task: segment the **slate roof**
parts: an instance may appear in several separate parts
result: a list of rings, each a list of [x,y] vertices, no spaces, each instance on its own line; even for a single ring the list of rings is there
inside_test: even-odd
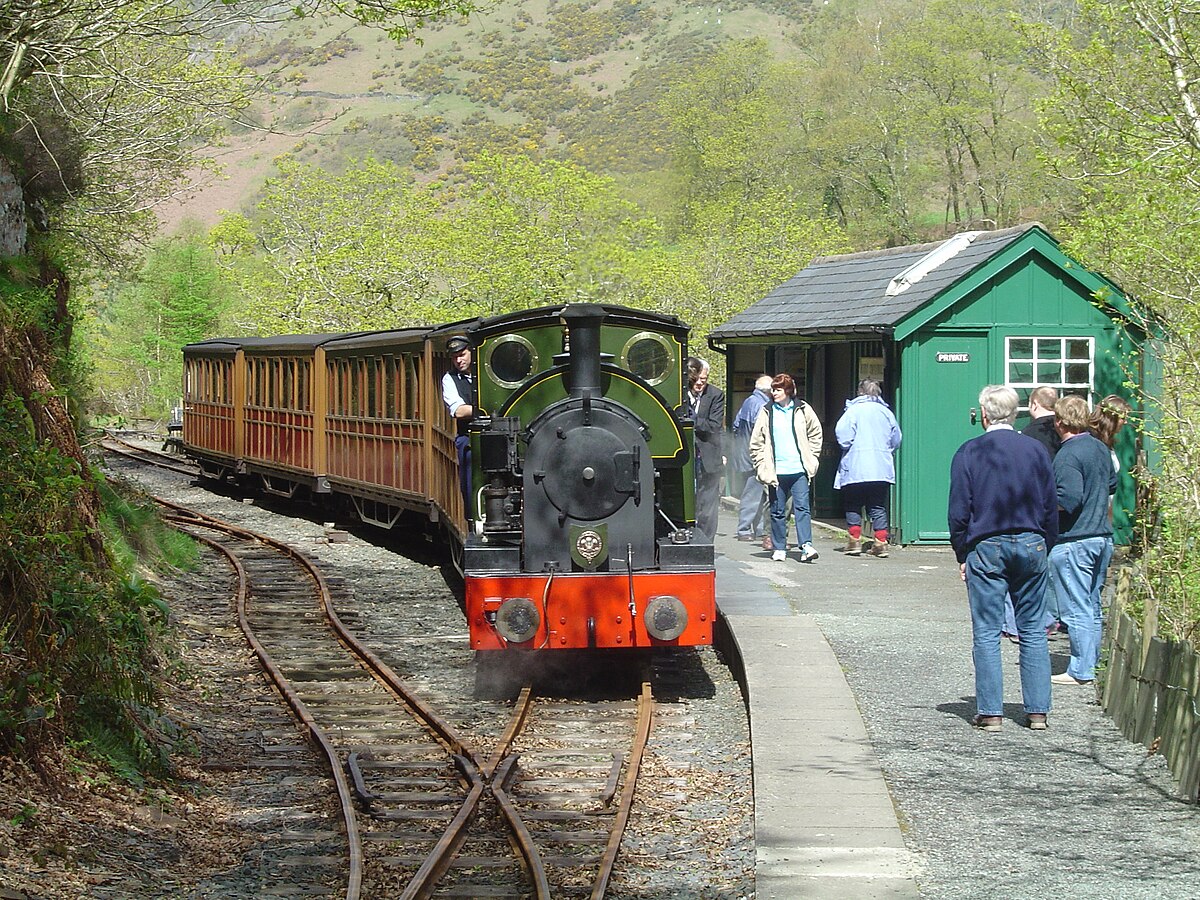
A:
[[[897,323],[1035,228],[1042,227],[1034,223],[991,232],[975,232],[973,241],[961,235],[933,243],[820,258],[756,303],[710,333],[710,340],[719,342],[734,338],[774,335],[807,335],[859,333],[888,333]],[[965,244],[954,256],[940,262],[905,289],[889,297],[888,289],[893,279],[938,250],[954,242]]]

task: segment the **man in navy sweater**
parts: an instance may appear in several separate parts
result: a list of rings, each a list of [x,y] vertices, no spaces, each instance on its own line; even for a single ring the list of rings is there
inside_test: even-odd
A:
[[[1053,463],[1060,512],[1059,538],[1050,555],[1050,567],[1069,631],[1071,656],[1067,671],[1051,678],[1054,685],[1089,685],[1095,678],[1094,669],[1099,657],[1102,624],[1101,593],[1113,551],[1112,528],[1109,516],[1109,497],[1117,488],[1117,475],[1108,446],[1088,432],[1089,411],[1086,401],[1077,396],[1066,396],[1055,403],[1055,426],[1063,441]]]
[[[1019,638],[1019,663],[1024,707],[1030,729],[1044,730],[1050,705],[1050,661],[1044,625],[1049,551],[1056,541],[1058,530],[1057,500],[1050,456],[1036,440],[1013,430],[1019,399],[1013,388],[992,384],[981,391],[979,401],[985,433],[961,446],[952,460],[948,515],[950,537],[967,589],[972,621],[977,713],[971,723],[985,731],[999,732],[1003,721],[1003,691],[1000,636],[1004,621],[1006,593],[1012,596]]]

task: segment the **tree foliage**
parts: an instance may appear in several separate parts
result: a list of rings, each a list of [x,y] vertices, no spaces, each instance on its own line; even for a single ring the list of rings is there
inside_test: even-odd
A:
[[[191,233],[159,242],[151,248],[141,271],[132,279],[98,283],[92,287],[93,308],[86,320],[86,345],[93,363],[93,386],[98,393],[93,408],[140,417],[164,419],[179,396],[182,376],[182,346],[212,335],[228,305],[227,289],[204,234]]]
[[[291,160],[281,163],[281,178],[268,184],[254,217],[229,216],[210,233],[222,263],[242,300],[236,322],[246,331],[280,332],[404,327],[572,301],[613,302],[672,313],[695,326],[699,337],[819,255],[846,249],[845,238],[833,222],[807,217],[788,196],[777,192],[746,199],[739,194],[693,206],[693,226],[670,236],[659,221],[623,197],[614,181],[573,164],[514,155],[486,154],[441,179],[422,186],[392,165],[365,160],[338,176]]]
[[[1067,228],[1068,244],[1077,255],[1114,277],[1141,306],[1145,328],[1162,339],[1155,344],[1162,381],[1160,396],[1139,397],[1145,408],[1144,424],[1155,438],[1160,457],[1155,489],[1159,526],[1150,532],[1142,588],[1157,598],[1166,634],[1196,640],[1200,635],[1200,570],[1193,531],[1200,504],[1195,474],[1200,464],[1200,237],[1200,90],[1200,10],[1168,0],[1123,0],[1107,4],[1089,0],[1081,5],[1081,22],[1074,32],[1038,32],[1038,39],[1057,77],[1058,90],[1045,107],[1047,128],[1057,137],[1060,149],[1053,160],[1061,176],[1072,181],[1079,193],[1081,215]]]
[[[676,79],[662,107],[672,129],[675,163],[688,186],[687,203],[788,192],[799,209],[830,217],[853,234],[859,247],[906,243],[965,228],[997,228],[1015,224],[1039,209],[1054,211],[1054,195],[1036,157],[1040,136],[1032,103],[1048,86],[1048,76],[1030,66],[1028,47],[1009,4],[994,0],[945,0],[883,4],[850,1],[822,7],[796,35],[799,58],[775,58],[762,40],[729,43]]]
[[[220,40],[234,30],[271,25],[293,16],[342,15],[385,30],[399,40],[430,19],[475,8],[468,0],[303,0],[292,7],[259,0],[195,0],[181,3],[159,0],[0,0],[0,151],[21,175],[28,203],[42,211],[42,228],[109,257],[119,257],[131,239],[147,240],[156,225],[149,209],[176,191],[191,168],[208,164],[200,149],[218,143],[228,123],[246,109],[257,86],[253,74],[240,66]]]

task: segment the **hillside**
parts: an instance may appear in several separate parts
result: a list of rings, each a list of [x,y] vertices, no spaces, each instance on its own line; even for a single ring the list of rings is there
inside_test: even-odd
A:
[[[785,37],[805,16],[809,4],[792,0],[744,4],[610,0],[504,2],[487,12],[422,30],[419,42],[398,45],[382,33],[361,27],[345,30],[301,20],[286,30],[244,37],[238,48],[246,63],[270,79],[269,97],[248,115],[252,127],[241,127],[214,155],[224,168],[221,177],[200,177],[185,195],[160,209],[163,226],[170,231],[189,218],[211,226],[221,210],[245,209],[280,154],[287,153],[332,171],[341,171],[346,159],[371,156],[408,165],[427,177],[486,148],[537,149],[640,184],[637,173],[662,168],[669,156],[656,103],[685,64],[730,39],[762,38],[778,53],[791,46]]]

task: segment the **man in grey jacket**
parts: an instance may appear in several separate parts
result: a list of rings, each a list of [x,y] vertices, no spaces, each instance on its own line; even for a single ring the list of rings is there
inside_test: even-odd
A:
[[[749,444],[751,432],[761,410],[770,402],[771,376],[763,373],[756,380],[754,390],[742,404],[732,423],[734,443],[734,464],[736,469],[745,479],[740,498],[737,534],[738,541],[748,542],[756,540],[763,529],[767,504],[766,488],[756,477],[753,464],[749,454]]]

